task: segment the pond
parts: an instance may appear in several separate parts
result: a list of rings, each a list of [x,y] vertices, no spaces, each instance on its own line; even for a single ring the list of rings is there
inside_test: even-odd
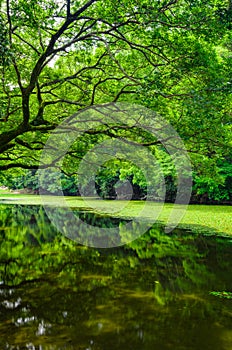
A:
[[[167,349],[182,350],[232,350],[232,265],[232,238],[224,236],[203,235],[177,229],[167,235],[161,226],[154,226],[140,238],[124,246],[108,249],[87,248],[76,243],[59,234],[49,221],[41,206],[0,205],[0,349],[73,350],[122,350],[127,349],[140,350]],[[105,227],[123,225],[122,221],[105,217],[98,217],[92,213],[75,211],[75,215],[79,215],[89,223],[96,223]],[[61,208],[56,208],[58,216],[62,214]]]

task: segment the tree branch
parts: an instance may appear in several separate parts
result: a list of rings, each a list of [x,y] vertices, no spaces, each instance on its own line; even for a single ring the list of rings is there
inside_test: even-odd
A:
[[[71,13],[70,10],[70,0],[67,0],[67,19],[69,17]]]

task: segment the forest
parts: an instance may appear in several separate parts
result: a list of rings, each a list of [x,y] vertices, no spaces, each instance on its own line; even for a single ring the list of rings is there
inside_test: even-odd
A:
[[[53,195],[57,190],[57,177],[55,172],[44,175],[39,185],[37,168],[42,164],[44,168],[49,165],[41,161],[41,154],[51,133],[68,118],[77,113],[99,106],[121,103],[143,106],[165,119],[179,135],[191,161],[192,169],[192,203],[222,203],[231,204],[232,194],[231,79],[232,67],[231,41],[232,1],[201,0],[181,1],[140,1],[136,0],[110,1],[93,0],[88,2],[76,1],[18,1],[1,1],[0,26],[0,68],[1,72],[0,93],[0,185],[13,189],[26,189],[37,194],[40,185]],[[97,127],[87,130],[81,124],[82,134],[69,148],[61,165],[56,165],[61,172],[62,187],[65,195],[79,195],[82,190],[88,194],[89,182],[95,182],[96,193],[102,197],[114,199],[116,195],[115,187],[128,183],[132,186],[133,199],[144,199],[147,195],[147,184],[142,171],[133,161],[117,156],[99,167],[97,174],[82,181],[78,180],[78,168],[84,156],[94,145],[107,140],[119,140],[131,143],[131,147],[144,146],[157,159],[165,182],[167,202],[174,202],[178,185],[176,170],[163,139],[137,127],[102,122]],[[177,159],[183,150],[177,147],[173,156]],[[169,144],[174,144],[175,135],[169,135]],[[160,175],[157,170],[152,181],[157,182]],[[153,199],[159,199],[159,194],[154,190]]]
[[[0,349],[7,350],[171,350],[232,350],[232,345],[232,264],[232,65],[232,0],[4,0],[0,1]]]

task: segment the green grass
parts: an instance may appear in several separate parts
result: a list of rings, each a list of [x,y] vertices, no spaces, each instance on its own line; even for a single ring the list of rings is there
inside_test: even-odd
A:
[[[162,207],[159,203],[139,201],[119,201],[121,200],[111,201],[97,200],[88,198],[85,202],[82,197],[68,197],[44,196],[42,200],[40,196],[19,194],[6,193],[6,191],[0,191],[0,203],[13,204],[36,205],[47,204],[57,206],[62,206],[66,205],[72,208],[90,208],[90,210],[118,217],[129,218],[139,217],[154,222],[158,221],[166,224],[169,217],[173,210],[173,204],[166,204]],[[189,205],[178,227],[183,227],[191,229],[201,232],[214,232],[232,234],[232,206],[195,205]],[[174,209],[176,212],[184,207],[180,205]],[[142,212],[143,208],[146,202],[146,210]]]
[[[10,193],[9,191],[2,189],[0,189],[0,196],[3,195]]]

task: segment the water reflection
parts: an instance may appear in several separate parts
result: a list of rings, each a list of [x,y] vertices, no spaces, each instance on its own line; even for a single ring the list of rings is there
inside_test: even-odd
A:
[[[156,349],[193,349],[228,350],[232,348],[232,301],[217,298],[208,293],[213,290],[232,291],[231,268],[232,247],[230,238],[212,236],[204,237],[190,232],[177,230],[170,234],[164,234],[162,227],[154,227],[139,239],[126,246],[109,250],[87,248],[76,244],[60,235],[49,223],[43,209],[38,207],[10,206],[1,206],[0,220],[0,349],[72,350],[76,349],[103,350],[143,349],[147,350]],[[107,218],[100,218],[88,213],[75,213],[83,216],[90,223],[97,220],[98,225],[121,225],[121,230],[125,235],[123,223]],[[61,215],[59,207],[56,215]]]

